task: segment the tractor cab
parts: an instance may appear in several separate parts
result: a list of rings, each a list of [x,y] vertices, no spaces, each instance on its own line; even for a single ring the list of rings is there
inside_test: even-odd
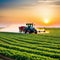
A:
[[[27,30],[31,30],[32,32],[33,28],[34,30],[33,23],[28,23],[26,24]]]
[[[33,23],[27,23],[26,26],[29,27],[33,27]]]

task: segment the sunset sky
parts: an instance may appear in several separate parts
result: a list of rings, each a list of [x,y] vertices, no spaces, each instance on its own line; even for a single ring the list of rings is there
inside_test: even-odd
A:
[[[37,26],[47,26],[45,25],[50,26],[60,26],[60,0],[0,0],[0,28],[1,26],[5,26],[9,25],[9,26],[13,24],[21,24],[30,23],[30,22],[35,24]]]

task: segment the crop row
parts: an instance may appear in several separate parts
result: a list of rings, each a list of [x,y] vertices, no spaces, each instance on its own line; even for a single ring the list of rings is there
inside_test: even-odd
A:
[[[60,42],[59,38],[60,40],[59,36],[55,36],[57,37],[53,36],[52,37],[49,35],[41,35],[29,34],[31,35],[25,34],[11,33],[5,33],[7,34],[3,33],[0,33],[0,54],[2,54],[4,56],[17,60],[59,60],[60,58]]]

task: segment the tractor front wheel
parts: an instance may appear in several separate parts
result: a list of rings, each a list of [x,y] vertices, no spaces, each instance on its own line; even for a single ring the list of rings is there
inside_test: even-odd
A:
[[[37,34],[37,30],[36,29],[34,33]]]

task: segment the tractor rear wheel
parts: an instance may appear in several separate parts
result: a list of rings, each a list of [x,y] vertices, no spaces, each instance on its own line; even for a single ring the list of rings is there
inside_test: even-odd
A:
[[[25,34],[30,34],[30,31],[25,31]]]

